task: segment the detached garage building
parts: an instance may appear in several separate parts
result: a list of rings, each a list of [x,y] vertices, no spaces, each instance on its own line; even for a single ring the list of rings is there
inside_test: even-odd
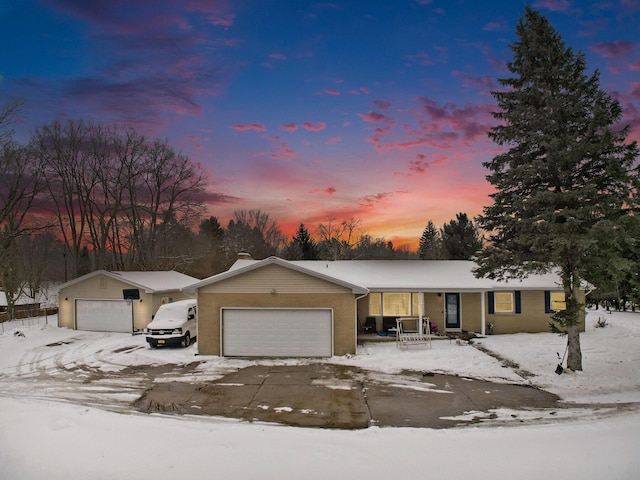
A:
[[[367,294],[366,288],[299,266],[276,257],[269,258],[211,277],[188,287],[185,291],[197,293],[198,307],[198,354],[234,357],[326,357],[356,353],[357,338],[357,299]]]
[[[98,270],[63,284],[59,291],[59,326],[80,330],[131,333],[144,329],[161,304],[189,298],[181,289],[199,280],[196,278],[173,271],[132,272],[134,271],[118,272]]]

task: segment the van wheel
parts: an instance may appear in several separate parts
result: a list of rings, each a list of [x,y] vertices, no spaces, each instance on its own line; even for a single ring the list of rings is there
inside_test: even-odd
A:
[[[182,345],[184,348],[188,347],[190,344],[191,343],[190,334],[191,333],[187,332],[186,333],[183,340]]]

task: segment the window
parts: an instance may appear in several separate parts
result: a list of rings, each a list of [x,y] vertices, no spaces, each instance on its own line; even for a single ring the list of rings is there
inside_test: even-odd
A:
[[[510,313],[514,311],[513,304],[513,293],[509,292],[496,292],[494,295],[494,307],[496,313]]]
[[[522,314],[522,298],[521,291],[505,292],[494,292],[491,291],[487,292],[488,306],[488,314],[505,313],[509,313]]]
[[[418,316],[420,313],[420,303],[423,302],[423,316],[424,314],[424,303],[423,293],[395,292],[387,293],[371,293],[369,296],[369,316]]]
[[[550,292],[551,310],[556,311],[566,310],[565,296],[564,292]]]
[[[381,306],[381,293],[371,293],[369,296],[369,315],[374,316],[378,316],[382,315]]]
[[[383,300],[383,316],[411,316],[411,293],[385,293],[382,298]]]

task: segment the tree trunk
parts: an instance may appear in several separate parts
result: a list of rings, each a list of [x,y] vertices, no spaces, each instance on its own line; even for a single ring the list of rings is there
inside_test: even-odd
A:
[[[584,306],[580,301],[580,278],[579,271],[568,264],[562,271],[562,279],[564,288],[566,309],[563,316],[563,322],[567,332],[568,338],[567,367],[573,371],[582,371],[582,359],[580,343],[580,329],[583,318]]]
[[[568,326],[568,344],[567,367],[568,368],[573,371],[582,371],[582,359],[580,343],[580,324]]]

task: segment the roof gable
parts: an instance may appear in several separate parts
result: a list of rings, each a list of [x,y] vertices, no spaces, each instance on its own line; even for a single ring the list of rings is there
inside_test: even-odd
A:
[[[100,275],[104,275],[143,290],[147,293],[155,293],[181,290],[185,287],[198,281],[198,279],[175,271],[116,271],[98,270],[72,280],[61,285],[60,288],[62,289]]]
[[[236,268],[232,268],[226,272],[218,274],[191,285],[184,289],[186,291],[194,291],[200,288],[222,282],[268,266],[275,265],[325,281],[351,290],[355,294],[364,294],[368,293],[368,289],[361,285],[350,282],[344,280],[315,270],[309,269],[294,262],[287,261],[277,257],[269,257],[269,258],[257,261],[250,261],[245,265]]]

